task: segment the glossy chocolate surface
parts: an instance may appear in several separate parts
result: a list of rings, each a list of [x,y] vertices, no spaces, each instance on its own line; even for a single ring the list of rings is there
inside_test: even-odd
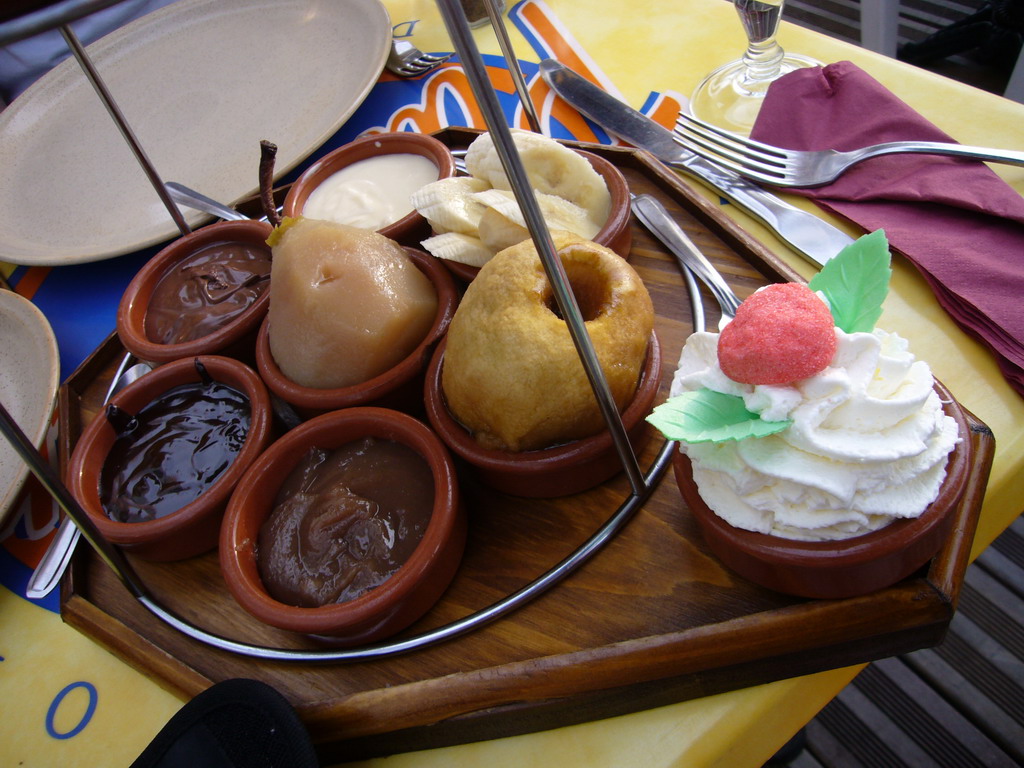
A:
[[[177,344],[201,338],[227,324],[254,303],[270,284],[271,254],[269,246],[244,242],[218,242],[206,246],[176,265],[162,276],[152,293],[145,316],[145,333],[151,341],[164,344]]]
[[[403,565],[421,540],[432,515],[434,489],[431,468],[416,452],[401,443],[370,437],[348,443],[333,451],[312,448],[289,475],[278,494],[273,511],[259,532],[258,567],[267,591],[276,599],[291,605],[310,607],[351,600],[386,581]]]
[[[133,416],[113,409],[107,416],[119,433],[103,466],[100,478],[100,498],[109,518],[121,522],[142,522],[166,516],[192,502],[218,479],[236,458],[244,443],[250,426],[250,405],[247,397],[235,389],[211,380],[178,386],[158,397]]]

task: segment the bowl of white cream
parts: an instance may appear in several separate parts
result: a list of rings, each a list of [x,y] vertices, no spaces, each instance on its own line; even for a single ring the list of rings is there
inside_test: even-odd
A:
[[[330,152],[307,169],[290,188],[284,202],[284,215],[331,221],[380,233],[401,243],[415,245],[430,233],[429,223],[414,209],[410,196],[426,184],[455,174],[455,163],[450,151],[443,143],[428,135],[405,132],[367,135]]]

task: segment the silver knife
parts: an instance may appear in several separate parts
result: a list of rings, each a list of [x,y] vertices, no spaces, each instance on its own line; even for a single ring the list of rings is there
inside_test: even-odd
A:
[[[610,133],[650,153],[671,167],[700,179],[776,232],[779,237],[819,267],[853,241],[851,237],[817,216],[790,205],[767,190],[684,149],[673,140],[671,132],[593,84],[569,68],[552,59],[545,59],[539,64],[541,76],[557,95]]]

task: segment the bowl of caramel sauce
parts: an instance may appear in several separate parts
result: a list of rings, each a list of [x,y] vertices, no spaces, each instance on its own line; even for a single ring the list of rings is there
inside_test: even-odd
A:
[[[234,359],[218,356],[199,356],[162,365],[118,392],[85,429],[69,460],[67,486],[106,540],[148,560],[171,561],[199,555],[216,547],[224,509],[238,480],[271,440],[272,411],[268,391],[254,370]]]
[[[271,247],[265,243],[273,228],[267,223],[259,221],[232,221],[211,224],[173,241],[146,263],[129,284],[122,297],[117,314],[117,332],[126,349],[140,359],[156,365],[183,358],[213,354],[239,358],[247,363],[253,363],[256,334],[268,308],[271,265]]]
[[[219,553],[221,569],[230,593],[247,612],[268,625],[342,645],[368,643],[399,632],[419,619],[437,602],[455,575],[465,547],[466,525],[454,466],[446,447],[423,422],[398,411],[374,407],[358,407],[328,412],[303,423],[272,444],[246,473],[231,496],[222,526]]]

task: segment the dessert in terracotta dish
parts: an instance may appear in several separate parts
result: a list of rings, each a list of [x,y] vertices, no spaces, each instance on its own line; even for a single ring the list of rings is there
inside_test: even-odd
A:
[[[105,539],[145,559],[160,561],[187,559],[216,547],[224,509],[241,476],[272,441],[272,417],[269,393],[255,371],[237,360],[220,356],[202,356],[170,362],[141,377],[112,397],[105,411],[91,421],[80,437],[69,460],[67,479],[69,489]]]
[[[392,407],[415,407],[422,402],[422,377],[435,344],[444,335],[459,299],[454,279],[438,261],[420,250],[403,246],[376,232],[334,222],[302,217],[284,220],[269,239],[273,247],[270,295],[270,307],[257,339],[256,356],[258,371],[272,391],[306,417],[340,408],[371,404]]]
[[[406,132],[367,135],[339,147],[318,160],[291,185],[283,204],[284,216],[290,218],[302,217],[335,222],[374,231],[404,244],[416,244],[430,233],[430,227],[413,206],[411,195],[423,185],[455,175],[455,160],[446,145],[429,135]]]
[[[903,579],[930,559],[946,536],[952,512],[965,487],[970,449],[964,415],[948,391],[935,381],[927,362],[916,358],[900,335],[876,328],[890,276],[888,245],[881,231],[863,237],[828,263],[810,283],[769,285],[749,297],[720,333],[695,333],[686,341],[668,400],[648,418],[670,439],[679,440],[676,477],[713,553],[748,579],[781,591],[813,597],[840,597],[873,591]]]
[[[423,248],[446,263],[455,274],[467,282],[475,278],[478,270],[498,252],[530,238],[525,219],[519,207],[490,133],[483,133],[470,144],[465,157],[467,175],[444,178],[424,186],[412,195],[412,202],[418,212],[430,223],[433,234],[422,242]],[[620,171],[607,160],[592,154],[571,149],[550,138],[524,130],[513,129],[512,136],[540,209],[549,229],[569,232],[607,247],[627,259],[632,239],[629,223],[630,211],[627,185]]]
[[[444,446],[425,424],[410,416],[390,409],[358,407],[333,411],[308,420],[273,443],[243,476],[229,503],[221,531],[219,561],[229,591],[246,611],[271,626],[321,638],[335,644],[359,644],[392,635],[419,619],[441,597],[460,565],[466,538],[466,522],[453,461]]]
[[[264,222],[250,220],[215,223],[176,239],[150,259],[129,283],[120,301],[116,320],[118,335],[125,348],[141,360],[157,365],[188,357],[213,354],[237,358],[251,364],[257,331],[267,312],[272,252],[266,242],[272,227]]]
[[[503,250],[486,263],[463,297],[442,347],[437,349],[426,379],[426,406],[432,424],[453,451],[478,468],[495,488],[522,496],[551,496],[571,494],[603,482],[622,468],[568,327],[558,312],[551,289],[532,239]],[[614,400],[633,439],[640,440],[660,379],[660,351],[653,331],[654,311],[649,294],[633,267],[609,249],[568,232],[555,230],[552,237]]]
[[[327,389],[354,385],[379,375],[407,357],[429,332],[437,311],[438,295],[429,278],[420,271],[401,245],[372,231],[323,220],[303,218],[286,220],[272,235],[274,257],[269,318],[269,346],[275,360],[285,375],[302,386]]]

